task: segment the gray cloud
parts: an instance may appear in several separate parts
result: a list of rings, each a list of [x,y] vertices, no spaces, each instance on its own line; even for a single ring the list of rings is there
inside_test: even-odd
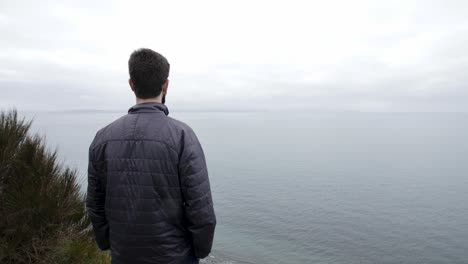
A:
[[[240,2],[225,4],[202,1],[196,4],[174,2],[126,1],[81,1],[70,4],[60,1],[46,1],[35,7],[35,1],[3,1],[0,5],[0,78],[0,106],[30,110],[91,109],[125,109],[134,102],[127,84],[127,57],[133,49],[143,46],[154,48],[167,56],[172,67],[168,104],[177,110],[235,110],[239,108],[248,110],[303,109],[345,111],[468,111],[468,55],[464,50],[468,43],[468,3],[464,1],[393,1],[384,3],[379,1],[328,1],[324,3],[312,3],[308,1],[292,1],[273,3],[268,1]]]

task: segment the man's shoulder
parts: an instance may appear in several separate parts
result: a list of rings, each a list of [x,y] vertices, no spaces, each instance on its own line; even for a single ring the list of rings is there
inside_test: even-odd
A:
[[[197,139],[194,130],[186,123],[177,119],[168,116],[164,116],[165,122],[162,123],[163,127],[158,128],[162,140],[166,142],[166,143],[175,147],[182,141],[187,141],[192,142]],[[125,134],[129,134],[126,131],[134,126],[129,125],[137,119],[137,115],[127,114],[120,117],[99,130],[96,134],[90,148],[94,148],[109,141],[118,140],[125,140]]]
[[[129,115],[130,114],[126,114],[116,119],[107,125],[98,130],[95,135],[93,142],[91,144],[91,148],[93,148],[106,142],[107,141],[115,139],[119,135],[116,135],[118,131],[120,131],[124,126],[126,119],[128,119]]]
[[[185,145],[185,144],[189,144],[190,145],[195,143],[199,141],[193,129],[187,124],[186,123],[168,116],[169,120],[170,125],[171,124],[172,128],[170,132],[172,138],[176,141],[180,142]]]
[[[187,124],[184,122],[174,118],[167,116],[168,120],[168,122],[172,128],[178,131],[179,132],[190,133],[194,133],[193,129]]]

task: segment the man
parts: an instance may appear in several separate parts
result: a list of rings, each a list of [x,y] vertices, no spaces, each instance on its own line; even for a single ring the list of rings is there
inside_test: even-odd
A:
[[[136,105],[130,108],[127,114],[100,130],[96,135],[89,149],[87,207],[98,246],[103,250],[111,249],[112,264],[187,263],[198,263],[198,259],[206,257],[211,250],[216,221],[213,206],[207,169],[203,150],[193,130],[188,125],[167,116],[169,112],[164,103],[168,88],[169,64],[165,57],[149,49],[139,49],[132,53],[128,62],[130,78],[129,84],[136,97]]]

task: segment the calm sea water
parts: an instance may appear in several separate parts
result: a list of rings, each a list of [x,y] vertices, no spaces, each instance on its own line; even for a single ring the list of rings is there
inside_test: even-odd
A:
[[[194,128],[204,148],[207,159],[218,220],[213,255],[215,260],[221,258],[235,263],[468,263],[468,114],[303,113],[291,112],[263,113],[175,113],[170,115],[186,122]],[[77,168],[85,186],[88,147],[96,131],[125,112],[119,113],[54,113],[26,114],[35,117],[34,129],[47,137],[48,143],[57,148],[66,163]]]

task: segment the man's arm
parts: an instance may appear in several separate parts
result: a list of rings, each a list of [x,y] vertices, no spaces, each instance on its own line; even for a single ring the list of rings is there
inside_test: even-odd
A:
[[[96,160],[92,147],[90,147],[89,153],[88,176],[88,184],[86,201],[86,205],[90,219],[92,223],[96,241],[100,250],[106,250],[110,248],[109,239],[109,229],[107,220],[105,214],[105,187],[103,183],[105,175],[101,166],[104,162]]]
[[[216,221],[213,205],[206,163],[202,148],[193,131],[190,135],[186,135],[180,160],[179,167],[179,173],[183,197],[185,205],[185,214],[188,224],[188,229],[191,233],[194,252],[197,258],[205,258],[210,253],[212,246]]]

